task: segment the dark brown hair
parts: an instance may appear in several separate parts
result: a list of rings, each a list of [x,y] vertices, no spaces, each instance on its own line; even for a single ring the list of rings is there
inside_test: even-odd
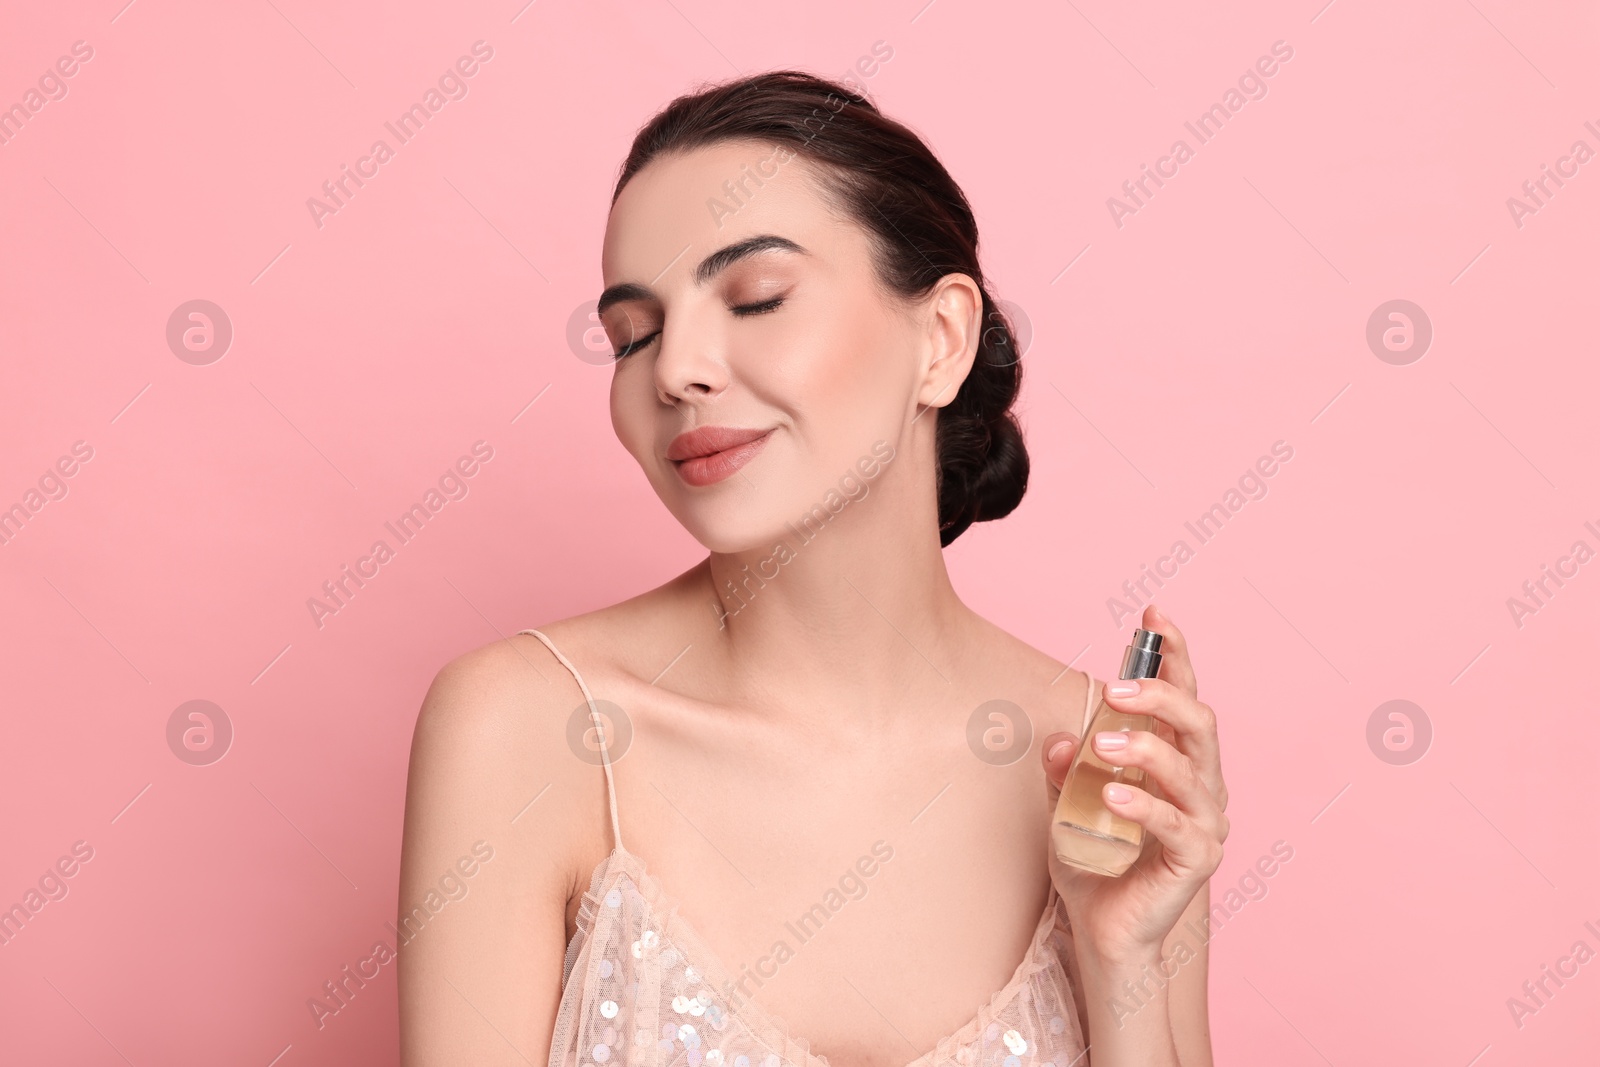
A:
[[[982,329],[973,365],[952,402],[940,409],[936,429],[937,493],[941,546],[947,546],[974,522],[1002,518],[1018,506],[1026,490],[1030,464],[1020,428],[1011,410],[1020,389],[1021,367],[1013,327],[990,294],[978,261],[978,234],[972,208],[950,174],[914,132],[882,114],[870,100],[836,82],[798,71],[781,69],[715,85],[675,99],[638,131],[616,183],[613,204],[628,181],[655,157],[739,139],[782,144],[820,167],[825,197],[869,234],[880,280],[890,292],[911,300],[927,294],[941,277],[954,272],[969,275],[982,290]]]

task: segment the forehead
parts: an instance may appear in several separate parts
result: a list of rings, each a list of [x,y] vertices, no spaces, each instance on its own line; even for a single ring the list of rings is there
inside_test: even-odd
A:
[[[843,225],[820,194],[817,168],[786,145],[754,140],[736,140],[658,157],[632,177],[612,208],[606,229],[601,264],[604,283],[636,282],[648,285],[661,276],[690,271],[705,255],[754,233],[775,233],[790,238],[816,254],[826,256],[841,251],[855,227]]]

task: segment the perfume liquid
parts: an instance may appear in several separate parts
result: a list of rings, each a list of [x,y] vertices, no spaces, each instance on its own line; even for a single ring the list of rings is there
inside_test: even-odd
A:
[[[1102,788],[1109,782],[1144,787],[1146,775],[1142,768],[1116,766],[1103,760],[1091,744],[1096,732],[1149,730],[1170,741],[1173,736],[1169,726],[1150,715],[1127,714],[1113,709],[1102,699],[1078,747],[1063,783],[1052,827],[1052,841],[1056,856],[1063,863],[1106,876],[1120,876],[1137,860],[1144,843],[1143,826],[1110,812],[1103,800]],[[1159,667],[1161,635],[1138,628],[1126,649],[1119,678],[1155,678]]]

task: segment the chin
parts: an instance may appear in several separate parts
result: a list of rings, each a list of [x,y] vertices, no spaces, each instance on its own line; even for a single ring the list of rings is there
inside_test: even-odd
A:
[[[708,508],[693,504],[670,510],[689,533],[711,553],[732,554],[750,552],[770,553],[777,541],[791,539],[784,536],[783,520],[755,514],[747,502],[736,509]]]
[[[750,480],[735,474],[711,486],[695,487],[684,483],[670,463],[664,463],[654,469],[652,480],[659,498],[684,529],[710,552],[724,554],[752,551],[770,553],[778,540],[785,539],[785,502],[779,489],[783,481],[770,470],[752,474]]]

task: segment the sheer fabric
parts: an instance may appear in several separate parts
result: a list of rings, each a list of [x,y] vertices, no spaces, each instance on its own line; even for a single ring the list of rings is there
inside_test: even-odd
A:
[[[622,846],[611,764],[600,732],[614,842],[614,849],[594,870],[576,916],[576,930],[565,955],[560,1003],[548,1062],[554,1067],[832,1067],[825,1055],[811,1052],[806,1038],[791,1032],[782,1019],[736,991],[736,979],[681,916],[677,906],[637,856]],[[1028,948],[1009,981],[964,1025],[904,1067],[1085,1067],[1088,1063],[1066,965],[1072,954],[1071,933],[1053,886]],[[598,708],[579,672],[542,632],[524,629],[544,643],[576,679],[599,726]],[[1101,684],[1091,677],[1084,726]]]

